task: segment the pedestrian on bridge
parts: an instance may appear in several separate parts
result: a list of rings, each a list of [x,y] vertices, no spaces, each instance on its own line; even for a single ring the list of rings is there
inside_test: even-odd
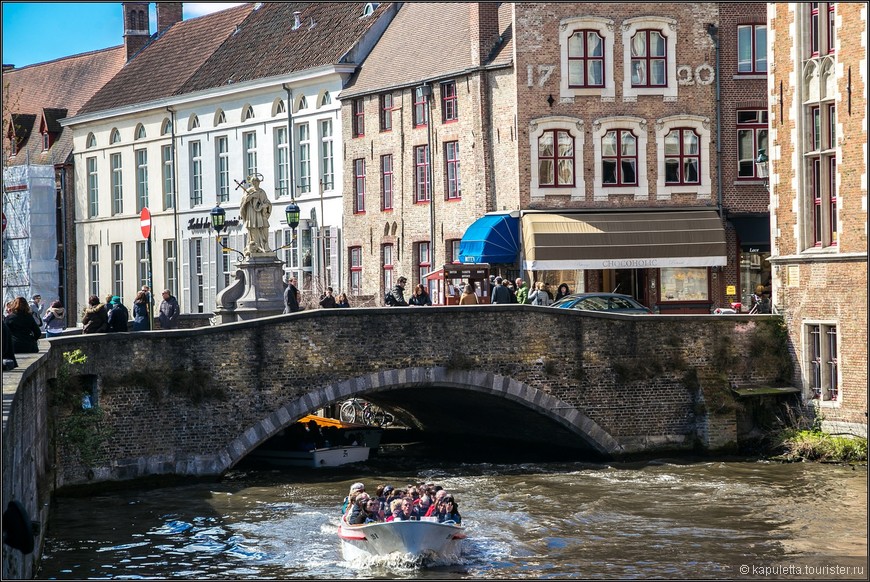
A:
[[[164,289],[162,293],[163,299],[160,306],[158,318],[162,329],[175,329],[178,325],[178,320],[180,313],[180,308],[177,299],[171,293],[169,289]]]
[[[285,306],[284,311],[285,314],[290,313],[297,312],[301,310],[299,303],[300,295],[296,285],[297,281],[297,277],[290,277],[288,280],[288,284],[284,291],[283,297]]]
[[[129,310],[123,305],[119,296],[113,296],[111,300],[110,309],[108,313],[108,318],[109,332],[124,332],[128,331]]]
[[[41,327],[36,321],[29,305],[25,298],[18,296],[11,303],[10,312],[4,319],[11,332],[11,343],[15,353],[37,353],[39,349],[37,340],[42,336]]]
[[[502,277],[498,276],[495,280],[495,286],[492,292],[491,304],[507,304],[511,303],[511,295],[509,289],[504,285],[504,281]]]

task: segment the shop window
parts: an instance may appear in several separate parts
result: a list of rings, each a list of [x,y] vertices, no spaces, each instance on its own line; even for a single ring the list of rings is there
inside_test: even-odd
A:
[[[672,301],[676,302],[687,301],[707,301],[709,297],[709,278],[708,267],[680,267],[676,268],[660,268],[661,290],[661,301]]]

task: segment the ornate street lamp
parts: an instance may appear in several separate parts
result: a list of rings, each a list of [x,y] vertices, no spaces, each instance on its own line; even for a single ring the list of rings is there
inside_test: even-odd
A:
[[[210,214],[212,227],[215,231],[218,244],[220,245],[224,252],[230,251],[234,251],[244,258],[244,254],[240,251],[226,246],[221,239],[220,234],[225,227],[226,221],[225,217],[226,213],[224,209],[222,209],[219,204],[211,210]]]
[[[299,224],[300,218],[300,210],[299,206],[292,199],[291,202],[286,206],[285,210],[286,220],[289,227],[294,230],[294,239],[295,237],[295,230]]]
[[[757,176],[765,180],[765,188],[769,190],[768,180],[769,174],[769,166],[768,157],[765,152],[765,149],[761,148],[755,161]]]

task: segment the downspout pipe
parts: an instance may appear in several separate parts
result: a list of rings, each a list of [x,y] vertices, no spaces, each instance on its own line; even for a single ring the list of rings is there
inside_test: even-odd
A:
[[[721,112],[720,55],[718,33],[718,28],[715,24],[707,23],[707,31],[713,41],[715,56],[715,92],[716,114],[716,147],[717,153],[716,157],[717,193],[717,205],[720,216],[724,221],[723,202],[722,173],[722,155],[721,132]]]
[[[179,199],[177,154],[176,145],[176,111],[171,107],[167,106],[166,109],[170,114],[171,118],[171,140],[173,195],[173,219],[175,231],[176,251],[176,255],[174,265],[176,284],[180,287],[176,291],[176,299],[179,300],[180,308],[180,312],[183,312],[180,294],[181,284],[179,266],[182,254],[178,211]],[[153,330],[153,321],[154,313],[153,306],[155,289],[152,289],[151,322]],[[153,282],[153,272],[152,274],[152,284]]]
[[[294,149],[293,118],[292,113],[293,109],[293,100],[292,89],[286,84],[282,84],[282,88],[287,92],[287,109],[288,147],[288,181],[291,199],[295,201],[295,179],[294,170],[295,166]]]

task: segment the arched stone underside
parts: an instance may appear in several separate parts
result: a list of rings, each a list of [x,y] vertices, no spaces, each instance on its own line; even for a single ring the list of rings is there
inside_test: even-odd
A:
[[[319,408],[354,397],[359,397],[417,386],[424,387],[446,387],[477,392],[512,401],[550,419],[585,440],[594,451],[605,456],[617,455],[623,451],[622,446],[596,423],[569,404],[538,389],[508,377],[486,372],[448,369],[444,367],[416,367],[368,374],[315,389],[274,412],[247,430],[220,453],[214,464],[223,471],[229,469],[254,449],[287,425]]]

